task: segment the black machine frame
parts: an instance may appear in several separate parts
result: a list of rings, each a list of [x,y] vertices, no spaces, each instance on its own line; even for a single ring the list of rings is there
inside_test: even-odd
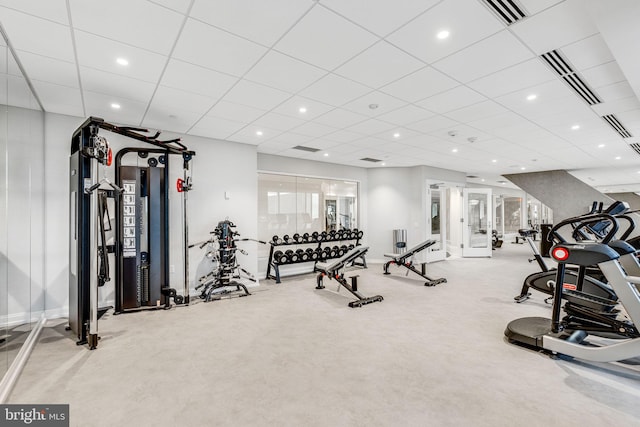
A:
[[[78,337],[77,345],[87,344],[91,350],[97,348],[98,340],[98,285],[106,279],[103,267],[109,253],[115,253],[117,258],[118,245],[106,245],[104,234],[98,232],[99,225],[98,214],[103,210],[99,208],[99,192],[118,201],[122,189],[106,180],[111,189],[99,189],[105,180],[99,180],[99,165],[111,165],[112,153],[105,138],[98,134],[101,129],[143,142],[156,147],[165,154],[175,154],[183,156],[185,167],[195,154],[179,141],[181,139],[158,140],[160,132],[150,135],[143,134],[147,129],[114,125],[94,116],[88,118],[72,133],[70,156],[70,237],[69,260],[69,327]],[[184,179],[182,192],[190,188],[189,179]],[[99,267],[99,258],[103,260],[103,264]],[[186,207],[186,193],[183,199]],[[103,239],[99,243],[99,233]],[[187,229],[185,220],[185,237]],[[185,279],[187,275],[185,267]]]

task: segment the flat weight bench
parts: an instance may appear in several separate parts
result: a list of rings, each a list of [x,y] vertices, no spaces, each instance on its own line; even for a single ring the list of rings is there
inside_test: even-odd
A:
[[[514,237],[516,238],[515,244],[522,244],[529,237],[530,237],[534,240],[536,240],[538,232],[537,230],[533,229],[520,229],[518,230],[519,236]],[[519,241],[522,240],[522,242]]]
[[[447,282],[447,278],[440,278],[434,279],[426,275],[426,263],[421,263],[421,272],[414,267],[413,261],[409,259],[421,251],[437,243],[435,240],[427,240],[410,248],[403,253],[397,254],[385,253],[384,256],[393,259],[384,264],[384,274],[386,275],[390,274],[389,269],[390,264],[395,264],[399,266],[403,266],[419,275],[425,279],[426,279],[425,286],[434,286],[438,284]]]
[[[358,258],[364,258],[364,254],[370,249],[366,246],[356,246],[340,258],[321,263],[316,263],[315,270],[320,272],[317,277],[317,284],[316,289],[324,289],[323,279],[326,275],[330,279],[334,278],[339,284],[345,288],[355,296],[357,300],[349,302],[349,307],[360,307],[366,304],[382,301],[383,297],[379,295],[371,297],[364,297],[358,290],[357,279],[358,275],[350,277],[351,285],[344,276],[344,269],[349,263],[353,263]]]

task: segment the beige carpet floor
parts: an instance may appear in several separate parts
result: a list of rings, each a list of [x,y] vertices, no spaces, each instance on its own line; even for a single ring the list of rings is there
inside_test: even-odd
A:
[[[417,275],[392,266],[392,276],[382,276],[382,265],[371,264],[367,270],[354,270],[349,274],[359,274],[360,289],[366,296],[381,294],[385,301],[358,308],[347,307],[350,295],[343,289],[337,294],[335,281],[326,280],[327,290],[315,290],[315,275],[286,278],[280,285],[263,279],[251,296],[208,303],[197,302],[188,307],[113,316],[109,314],[100,322],[101,342],[95,352],[77,346],[62,322],[52,321],[43,334],[11,396],[10,403],[70,403],[72,425],[83,426],[565,426],[640,426],[640,359],[609,364],[557,359],[507,343],[502,334],[508,321],[519,317],[549,315],[550,309],[539,294],[521,305],[513,302],[525,276],[538,268],[526,261],[530,256],[528,245],[505,244],[491,259],[455,259],[428,265],[428,275],[448,278],[448,283],[426,288]]]

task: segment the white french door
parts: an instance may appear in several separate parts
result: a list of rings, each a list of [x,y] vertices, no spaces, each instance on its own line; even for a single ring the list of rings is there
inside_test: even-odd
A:
[[[427,239],[436,241],[436,243],[427,249],[426,262],[431,262],[446,260],[446,223],[447,219],[445,196],[446,198],[446,192],[444,188],[440,188],[434,186],[427,189]]]
[[[463,242],[462,255],[465,257],[492,257],[492,249],[492,190],[488,188],[463,188]]]

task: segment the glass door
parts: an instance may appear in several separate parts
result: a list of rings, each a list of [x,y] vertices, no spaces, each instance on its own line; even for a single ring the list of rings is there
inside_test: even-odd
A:
[[[427,249],[426,261],[429,262],[441,261],[446,259],[446,234],[445,236],[447,215],[445,210],[446,205],[445,201],[446,193],[445,189],[432,185],[427,190],[427,239],[436,241],[436,243]]]
[[[463,188],[463,248],[462,252],[464,257],[492,257],[492,252],[491,236],[492,228],[492,193],[491,189],[479,188]]]

